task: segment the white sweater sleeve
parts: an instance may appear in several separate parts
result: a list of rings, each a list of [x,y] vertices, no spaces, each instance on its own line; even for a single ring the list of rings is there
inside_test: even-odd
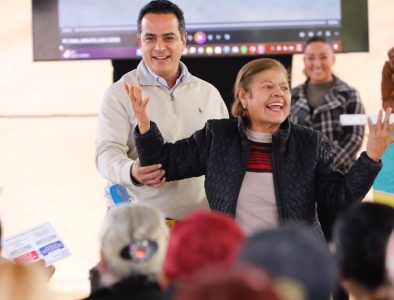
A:
[[[133,127],[130,121],[132,119],[131,106],[128,102],[128,98],[126,92],[122,90],[123,86],[123,80],[111,86],[105,94],[98,119],[98,126],[96,138],[95,155],[95,159],[96,165],[101,175],[108,180],[115,183],[131,185],[130,169],[134,161],[129,157],[129,153],[135,150],[133,134]]]

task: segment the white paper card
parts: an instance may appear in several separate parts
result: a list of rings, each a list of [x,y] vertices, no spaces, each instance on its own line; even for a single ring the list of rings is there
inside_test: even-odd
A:
[[[343,126],[350,126],[367,125],[367,119],[368,115],[364,114],[343,114],[341,115],[340,116],[340,124]],[[373,124],[376,124],[377,120],[377,115],[370,115]],[[391,114],[390,117],[389,122],[390,124],[394,123],[394,114]],[[383,112],[383,119],[385,115]]]
[[[2,245],[7,257],[15,261],[28,263],[35,262],[41,259],[45,260],[47,266],[51,265],[57,261],[70,255],[69,251],[54,229],[52,225],[47,222],[24,231],[4,239]]]

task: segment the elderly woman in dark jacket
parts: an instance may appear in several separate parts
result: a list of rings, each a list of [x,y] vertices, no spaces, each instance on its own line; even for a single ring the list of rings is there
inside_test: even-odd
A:
[[[308,223],[323,239],[323,235],[316,211],[317,205],[326,208],[327,213],[333,213],[344,209],[354,202],[361,201],[370,188],[381,167],[380,159],[387,146],[394,141],[390,135],[394,130],[394,124],[389,125],[390,108],[384,120],[380,111],[376,127],[369,119],[369,133],[367,149],[346,175],[335,169],[328,139],[323,134],[308,128],[295,125],[288,121],[291,97],[289,88],[287,71],[277,60],[264,58],[249,62],[239,71],[234,88],[235,100],[231,111],[237,119],[209,120],[202,129],[194,133],[191,137],[172,143],[165,143],[156,124],[150,121],[146,110],[149,99],[143,98],[140,87],[126,86],[135,113],[139,121],[135,134],[136,143],[141,163],[145,165],[160,163],[165,171],[165,180],[169,181],[205,175],[205,189],[211,209],[233,215],[249,235],[261,229],[275,227],[285,222]]]

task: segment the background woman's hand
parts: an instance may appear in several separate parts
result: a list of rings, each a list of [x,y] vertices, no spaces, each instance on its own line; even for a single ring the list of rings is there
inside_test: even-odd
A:
[[[394,137],[392,137],[394,130],[394,123],[390,125],[389,120],[390,122],[390,117],[392,110],[391,108],[387,108],[385,116],[383,120],[382,114],[382,110],[379,110],[379,112],[376,125],[374,126],[371,119],[369,117],[368,120],[369,134],[367,143],[367,147],[366,151],[368,156],[375,161],[379,162],[385,150],[390,144],[394,142]]]
[[[142,99],[142,90],[140,86],[135,86],[131,85],[129,86],[126,82],[125,87],[126,91],[130,98],[130,99],[132,106],[134,112],[138,121],[138,126],[141,134],[143,134],[149,130],[150,128],[150,120],[146,110],[147,105],[149,101],[149,98]]]

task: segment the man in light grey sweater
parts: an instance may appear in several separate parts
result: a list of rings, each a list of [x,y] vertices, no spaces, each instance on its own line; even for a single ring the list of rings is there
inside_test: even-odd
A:
[[[99,117],[96,141],[96,165],[101,175],[108,180],[108,187],[114,184],[119,184],[126,187],[134,202],[150,203],[161,210],[167,218],[179,219],[192,210],[208,206],[204,190],[204,181],[202,177],[166,183],[165,175],[160,165],[141,167],[134,143],[134,137],[133,132],[137,122],[131,107],[129,98],[125,89],[125,85],[138,85],[142,87],[143,96],[150,98],[149,114],[158,125],[166,140],[172,142],[189,136],[197,130],[202,128],[208,119],[228,118],[228,111],[217,89],[210,84],[190,74],[185,66],[180,60],[181,54],[186,42],[187,36],[183,14],[179,7],[167,0],[155,0],[150,2],[141,9],[137,23],[139,44],[142,54],[142,60],[136,69],[131,71],[109,87],[104,97]],[[107,189],[108,204],[113,205]]]

